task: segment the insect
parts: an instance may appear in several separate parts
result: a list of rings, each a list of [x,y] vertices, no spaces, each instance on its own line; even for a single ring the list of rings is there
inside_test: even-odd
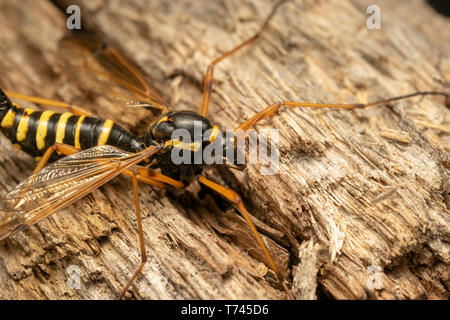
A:
[[[205,164],[175,164],[169,156],[174,148],[190,152],[196,145],[173,139],[172,132],[177,129],[185,129],[194,136],[194,122],[200,122],[202,131],[201,143],[207,145],[213,143],[219,129],[207,119],[215,66],[242,48],[251,44],[260,36],[281,3],[274,8],[259,30],[255,35],[213,61],[206,70],[203,89],[203,102],[199,113],[188,111],[171,111],[170,105],[144,80],[144,76],[111,47],[97,47],[93,53],[100,64],[109,67],[108,74],[93,73],[106,77],[129,90],[141,105],[160,110],[161,116],[151,124],[147,133],[141,137],[132,134],[112,121],[92,117],[87,110],[65,103],[8,92],[0,92],[0,126],[2,131],[12,142],[31,155],[40,158],[37,167],[31,176],[0,199],[0,240],[34,224],[56,211],[72,203],[120,174],[128,175],[132,180],[142,260],[123,290],[121,297],[138,276],[147,260],[142,227],[138,189],[138,181],[158,187],[168,185],[178,188],[182,188],[197,180],[201,184],[212,189],[231,202],[244,217],[267,259],[269,265],[284,286],[284,280],[252,222],[243,202],[237,193],[210,180],[202,175]],[[271,117],[282,107],[304,107],[354,109],[368,107],[415,96],[442,95],[448,99],[448,95],[441,92],[416,92],[411,94],[365,104],[323,104],[289,101],[280,102],[271,105],[239,125],[234,129],[247,131],[262,120]],[[61,114],[50,111],[35,111],[13,104],[9,98],[21,98],[40,104],[64,108],[68,111]]]

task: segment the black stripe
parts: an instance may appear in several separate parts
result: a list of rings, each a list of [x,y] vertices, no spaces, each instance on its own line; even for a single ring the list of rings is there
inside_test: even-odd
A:
[[[81,116],[75,115],[72,116],[68,118],[66,125],[65,136],[63,140],[63,143],[71,146],[75,146],[75,135],[76,131],[77,123],[80,117]]]
[[[49,118],[47,128],[47,134],[45,138],[45,145],[46,145],[45,149],[54,145],[56,139],[56,135],[58,126],[58,123],[62,114],[58,113],[55,113]]]
[[[100,133],[103,126],[104,120],[99,119],[95,118],[87,117],[81,122],[80,133],[80,145],[82,149],[85,149],[97,146]]]
[[[41,155],[42,151],[37,150],[36,141],[36,135],[39,122],[39,120],[43,112],[39,111],[40,112],[35,112],[30,115],[28,121],[28,129],[25,140],[22,143],[23,146],[32,151],[34,156],[39,155]]]
[[[115,124],[113,124],[110,134],[107,141],[107,144],[119,147],[119,146],[118,142],[121,140],[125,130],[119,126]]]

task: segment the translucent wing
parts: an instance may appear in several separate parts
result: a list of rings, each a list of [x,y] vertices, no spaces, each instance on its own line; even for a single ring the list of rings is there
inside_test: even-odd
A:
[[[137,68],[117,51],[111,47],[105,45],[89,32],[75,32],[61,41],[60,47],[63,52],[62,56],[68,58],[67,65],[71,67],[79,80],[92,91],[96,91],[107,97],[113,98],[120,103],[132,106],[155,108],[164,113],[169,111],[170,107],[166,100],[149,84],[145,80],[145,78]]]
[[[47,166],[40,171],[32,175],[5,195],[0,197],[0,240],[5,238],[16,232],[24,229],[34,224],[57,210],[69,205],[107,182],[128,168],[150,157],[159,150],[157,146],[146,149],[138,153],[131,154],[112,146],[104,145],[88,149],[64,158]]]

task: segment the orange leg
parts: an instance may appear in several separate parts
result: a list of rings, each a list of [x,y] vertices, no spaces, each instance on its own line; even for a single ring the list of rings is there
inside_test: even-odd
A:
[[[138,181],[136,175],[132,174],[131,176],[132,178],[133,190],[134,194],[135,208],[137,220],[139,239],[141,251],[141,262],[135,271],[133,275],[123,290],[119,298],[122,299],[129,288],[139,274],[141,273],[144,266],[147,261],[147,256],[145,247],[145,243],[143,233],[141,214],[139,197],[138,188]]]
[[[177,188],[183,188],[184,184],[182,182],[175,180],[156,171],[145,167],[138,166],[134,166],[132,170],[127,170],[121,174],[128,176],[136,176],[138,181],[156,186],[161,187],[165,187],[166,184],[173,186]]]
[[[17,93],[7,91],[4,91],[9,98],[14,98],[29,101],[35,103],[39,105],[46,105],[69,110],[72,113],[77,115],[92,116],[93,114],[92,112],[86,109],[60,101],[52,100],[39,97],[33,96],[24,95]]]
[[[79,149],[69,145],[60,143],[55,143],[55,144],[47,149],[35,168],[33,172],[33,174],[34,174],[42,169],[47,163],[54,152],[57,151],[58,153],[66,155],[66,156],[74,154],[80,151],[79,150]]]
[[[290,295],[290,292],[285,285],[283,276],[282,276],[272,258],[266,246],[262,240],[256,228],[250,218],[250,216],[244,205],[240,196],[234,191],[230,189],[216,183],[202,176],[200,176],[198,181],[213,190],[219,193],[223,197],[233,203],[233,204],[239,211],[243,216],[248,224],[250,229],[263,252],[266,257],[271,268],[275,273],[278,279],[283,286],[287,293]]]
[[[217,64],[226,58],[230,56],[240,49],[250,44],[256,40],[262,33],[267,26],[269,22],[274,15],[279,6],[288,0],[281,0],[273,7],[271,12],[264,22],[259,31],[253,36],[232,49],[213,61],[207,68],[207,71],[205,72],[203,88],[203,96],[201,113],[202,117],[207,115],[210,98],[212,88],[214,69]]]
[[[264,119],[268,118],[272,116],[283,106],[291,108],[301,107],[322,108],[347,109],[359,109],[377,105],[384,104],[394,101],[409,98],[416,96],[435,95],[441,95],[446,97],[446,103],[448,103],[449,97],[448,93],[440,92],[416,92],[411,94],[380,100],[365,104],[329,104],[315,103],[299,102],[289,101],[279,102],[271,105],[267,107],[263,110],[259,112],[239,126],[233,130],[236,131],[241,130],[245,131],[254,126],[258,122]]]

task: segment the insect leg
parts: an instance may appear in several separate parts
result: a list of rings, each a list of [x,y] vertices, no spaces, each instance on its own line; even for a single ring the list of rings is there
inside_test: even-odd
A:
[[[132,172],[132,170],[126,170],[121,174],[130,177],[131,177],[135,176],[139,182],[143,182],[143,183],[147,184],[160,188],[165,188],[166,186],[165,184],[155,179],[154,179],[147,177],[143,177],[139,175],[134,173],[134,168]]]
[[[232,202],[234,206],[238,209],[245,219],[250,229],[263,252],[266,257],[271,268],[275,273],[278,279],[288,294],[291,295],[290,292],[285,285],[283,276],[279,271],[272,258],[268,250],[251,219],[249,214],[242,201],[241,197],[234,191],[230,189],[216,183],[208,179],[203,176],[200,176],[198,181],[213,190],[219,193],[223,197],[228,200]]]
[[[146,167],[134,166],[135,169],[137,177],[142,179],[149,179],[161,182],[175,187],[179,189],[184,187],[183,183],[177,180],[173,179],[154,170]]]
[[[221,56],[209,64],[205,73],[203,87],[203,96],[201,113],[202,117],[207,115],[210,98],[212,88],[214,68],[217,64],[226,58],[230,56],[240,49],[250,44],[260,37],[260,36],[274,15],[279,6],[289,0],[281,0],[273,7],[271,12],[265,20],[258,32],[250,38],[241,43],[234,48],[225,53]]]
[[[147,256],[145,247],[145,243],[143,233],[142,222],[141,218],[140,205],[138,189],[138,181],[136,175],[132,174],[132,180],[134,196],[135,205],[137,221],[139,238],[141,251],[141,262],[135,271],[133,275],[123,290],[120,296],[121,300],[128,289],[142,270],[144,265],[147,261]]]
[[[40,105],[44,105],[51,106],[63,109],[66,109],[73,113],[77,115],[92,116],[92,112],[88,110],[78,106],[59,101],[42,98],[40,97],[24,95],[17,93],[7,91],[3,91],[11,98],[21,99],[32,102]]]
[[[447,93],[441,92],[428,91],[426,92],[417,92],[410,94],[376,101],[364,104],[329,104],[315,103],[301,102],[289,101],[279,102],[271,105],[267,107],[263,110],[259,112],[239,126],[233,131],[241,130],[245,131],[253,126],[258,122],[264,119],[268,118],[272,116],[283,106],[291,108],[301,107],[320,108],[348,109],[359,109],[377,105],[384,104],[394,101],[410,98],[415,96],[436,95],[441,95],[447,98],[446,99],[445,103],[448,104],[450,103],[450,97]]]
[[[182,188],[185,186],[182,182],[175,180],[156,171],[148,168],[139,166],[135,166],[132,170],[126,170],[121,174],[131,177],[135,176],[138,181],[158,187],[163,188],[167,185],[165,184],[171,185],[177,188]]]
[[[58,143],[56,142],[55,144],[47,149],[38,163],[33,172],[33,174],[34,174],[39,171],[46,165],[50,158],[52,154],[56,151],[67,156],[70,155],[74,154],[80,151],[80,150],[72,146],[66,144]]]

